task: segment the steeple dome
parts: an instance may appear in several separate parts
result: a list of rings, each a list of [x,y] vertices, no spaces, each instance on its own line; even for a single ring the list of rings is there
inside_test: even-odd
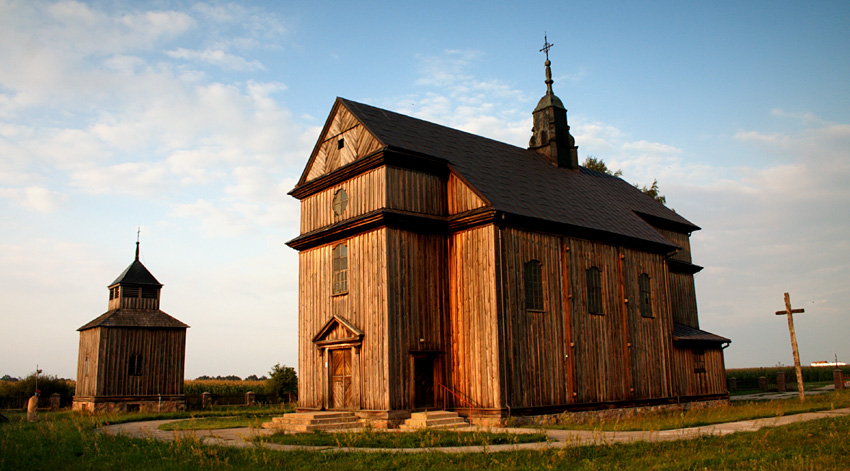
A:
[[[546,156],[553,165],[574,170],[579,170],[577,150],[574,139],[569,132],[570,127],[567,122],[567,111],[560,99],[553,93],[552,83],[551,63],[548,57],[548,50],[552,46],[544,36],[544,47],[540,50],[546,52],[545,70],[547,90],[545,95],[541,98],[533,112],[533,121],[532,136],[529,143],[529,148]]]

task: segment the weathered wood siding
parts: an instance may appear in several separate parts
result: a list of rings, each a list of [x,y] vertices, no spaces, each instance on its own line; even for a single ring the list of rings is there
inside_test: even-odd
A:
[[[563,307],[568,282],[564,279],[565,269],[561,264],[562,241],[559,237],[509,228],[499,228],[497,232],[497,279],[501,311],[499,349],[503,351],[500,371],[505,389],[504,394],[507,405],[513,408],[566,404],[573,390],[569,380],[569,356],[568,314]],[[540,311],[529,311],[525,305],[524,264],[534,259],[541,263],[542,272],[544,309]]]
[[[680,396],[692,396],[712,394],[727,394],[725,366],[722,348],[695,347],[699,349],[704,349],[705,372],[695,372],[693,348],[674,345],[674,355],[676,383],[677,390],[676,394]]]
[[[619,261],[617,248],[606,244],[574,239],[570,239],[570,278],[572,282],[571,329],[574,345],[572,354],[575,370],[576,403],[597,402],[629,399],[630,361],[626,351],[627,331],[624,327],[623,310],[620,291]],[[591,267],[596,267],[601,271],[603,316],[588,314],[588,307],[585,270]]]
[[[495,230],[493,225],[487,225],[462,231],[451,235],[449,245],[449,286],[451,338],[451,349],[449,362],[451,371],[449,386],[463,396],[471,399],[476,406],[484,408],[500,408],[502,404],[501,397],[501,379],[499,374],[500,354],[497,312],[498,304],[496,289],[495,249]]]
[[[98,396],[178,395],[184,393],[185,329],[156,329],[109,327],[98,327],[90,330],[98,332],[100,346],[96,369],[97,378],[94,394]],[[138,376],[129,376],[129,361],[132,354],[142,355],[142,374]],[[90,357],[89,374],[93,373]]]
[[[486,202],[476,193],[460,178],[452,172],[449,176],[447,184],[448,214],[452,215],[464,212],[486,206]]]
[[[322,350],[311,341],[334,314],[341,316],[365,334],[358,357],[352,357],[356,392],[355,397],[359,398],[353,407],[358,409],[389,410],[390,377],[387,365],[389,359],[387,305],[387,230],[383,228],[360,234],[345,240],[299,252],[299,407],[321,409],[327,396],[327,371],[322,360]],[[332,249],[339,243],[346,243],[348,247],[348,294],[332,296]]]
[[[387,185],[387,208],[433,215],[446,215],[445,183],[439,176],[432,174],[393,167],[387,167],[386,171]]]
[[[699,328],[699,322],[697,308],[694,278],[692,274],[674,273],[669,273],[672,315],[675,322],[697,328]]]
[[[688,263],[692,262],[691,248],[688,234],[669,230],[656,228],[656,230],[675,245],[676,245],[681,249],[670,258]]]
[[[344,182],[309,196],[301,200],[301,234],[305,233],[336,223],[341,222],[387,206],[386,189],[386,167],[380,167],[356,176]],[[340,189],[344,189],[348,195],[348,203],[344,212],[337,216],[333,210],[333,200],[335,193]]]
[[[357,121],[344,106],[339,106],[336,113],[332,119],[326,132],[322,137],[314,159],[307,176],[306,181],[311,181],[342,166],[352,162],[381,148],[382,144]],[[339,143],[340,138],[344,140],[344,145],[340,148]]]
[[[415,393],[411,352],[417,351],[448,352],[448,338],[447,326],[448,288],[447,247],[446,237],[439,235],[425,235],[397,229],[388,229],[387,267],[389,275],[387,279],[387,332],[390,350],[388,354],[390,384],[390,405],[392,409],[413,409]],[[444,371],[438,371],[436,383],[443,382],[445,377]]]
[[[633,394],[634,399],[665,397],[670,395],[670,373],[672,338],[672,329],[670,307],[668,301],[666,263],[661,255],[627,249],[623,249],[623,276],[628,322],[628,333],[627,346],[629,353]],[[639,277],[645,273],[650,277],[651,307],[652,317],[644,317],[640,311],[640,300]]]
[[[96,385],[100,336],[99,329],[88,329],[80,332],[80,340],[78,354],[78,365],[75,395],[80,397],[93,396],[96,390]]]

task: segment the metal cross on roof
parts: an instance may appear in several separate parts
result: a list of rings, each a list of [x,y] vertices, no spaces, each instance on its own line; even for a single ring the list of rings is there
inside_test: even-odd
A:
[[[548,56],[548,52],[551,47],[555,45],[554,44],[548,43],[547,35],[548,34],[544,33],[544,44],[543,48],[540,49],[540,52],[545,52],[547,61],[549,60]]]

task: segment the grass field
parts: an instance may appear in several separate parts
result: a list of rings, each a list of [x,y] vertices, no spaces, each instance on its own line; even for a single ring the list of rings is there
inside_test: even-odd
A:
[[[93,430],[100,425],[138,419],[140,414],[125,416],[86,416],[65,412],[40,414],[38,423],[22,422],[20,414],[12,415],[12,422],[0,424],[0,470],[145,470],[152,469],[175,470],[276,470],[415,469],[564,469],[587,470],[617,469],[678,470],[686,469],[733,470],[791,469],[800,470],[846,470],[850,465],[850,417],[833,418],[746,433],[673,442],[575,447],[544,451],[518,451],[495,453],[449,454],[434,452],[425,453],[313,452],[285,452],[259,448],[227,448],[205,445],[192,438],[164,442],[97,433]],[[836,407],[848,398],[846,392],[835,396]],[[246,415],[263,413],[242,409]]]
[[[441,430],[422,430],[410,432],[391,432],[370,430],[359,432],[328,433],[320,432],[303,433],[295,434],[277,434],[261,439],[265,442],[291,445],[330,446],[360,448],[423,448],[469,446],[476,446],[541,442],[547,440],[546,435],[542,433],[519,434],[492,432],[476,432]]]
[[[796,398],[766,401],[742,401],[723,406],[679,412],[660,412],[621,419],[573,421],[569,416],[564,416],[558,423],[545,426],[546,428],[582,430],[631,431],[636,430],[666,430],[761,418],[782,416],[801,413],[850,407],[850,391],[807,396],[806,401],[802,403]]]

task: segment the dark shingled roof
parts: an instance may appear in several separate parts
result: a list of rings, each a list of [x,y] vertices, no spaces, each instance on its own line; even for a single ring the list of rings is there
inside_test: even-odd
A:
[[[673,335],[673,339],[677,341],[711,342],[712,343],[731,343],[730,339],[679,323],[674,323]]]
[[[81,331],[97,327],[123,327],[146,328],[188,328],[189,326],[160,310],[152,311],[129,309],[116,309],[107,312],[76,330]]]
[[[490,202],[497,211],[618,235],[673,247],[672,243],[657,232],[646,220],[683,232],[691,232],[700,228],[673,211],[644,194],[622,179],[581,167],[578,172],[553,166],[545,156],[533,151],[360,103],[338,98],[338,102],[345,106],[386,148],[411,152],[443,159]]]
[[[156,280],[156,279],[138,259],[135,259],[109,286],[117,284],[150,285],[160,287],[164,286]]]

